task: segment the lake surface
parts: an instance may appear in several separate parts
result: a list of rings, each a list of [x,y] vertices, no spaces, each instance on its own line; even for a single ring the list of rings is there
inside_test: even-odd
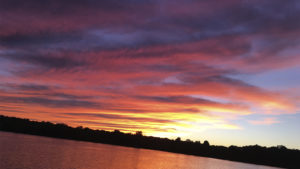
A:
[[[5,132],[0,132],[0,169],[276,169],[273,167],[269,167],[222,160],[180,154],[151,150],[132,148],[94,143],[76,141],[43,137]]]

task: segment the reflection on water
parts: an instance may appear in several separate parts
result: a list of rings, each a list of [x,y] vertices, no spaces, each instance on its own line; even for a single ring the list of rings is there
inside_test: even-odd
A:
[[[50,138],[11,133],[4,132],[0,132],[0,169],[255,169],[270,169],[273,167],[268,167],[241,163],[214,159],[165,152],[150,150],[131,148],[101,144],[92,143]]]

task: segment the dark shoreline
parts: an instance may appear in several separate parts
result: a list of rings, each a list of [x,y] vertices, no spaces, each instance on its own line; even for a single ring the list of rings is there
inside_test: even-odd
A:
[[[88,128],[78,127],[76,128],[70,127],[64,124],[55,124],[48,122],[41,122],[31,121],[27,119],[23,119],[12,117],[0,116],[0,130],[3,131],[18,133],[34,135],[73,140],[116,145],[129,147],[150,149],[190,155],[200,156],[232,161],[261,165],[288,168],[300,168],[300,150],[288,149],[284,146],[270,147],[262,147],[257,145],[240,147],[234,146],[227,147],[221,146],[215,146],[211,145],[206,141],[201,144],[200,141],[195,142],[189,141],[182,141],[179,139],[173,140],[162,138],[147,136],[143,136],[141,132],[134,134],[123,133],[117,130],[110,132],[102,130],[93,130]]]

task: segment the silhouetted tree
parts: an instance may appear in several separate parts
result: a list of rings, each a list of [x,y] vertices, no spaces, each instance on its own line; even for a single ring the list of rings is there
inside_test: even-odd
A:
[[[286,150],[287,148],[286,147],[282,145],[278,145],[277,148],[282,150]]]
[[[122,133],[118,130],[114,130],[114,133],[118,134]]]
[[[186,142],[191,143],[193,142],[189,139],[186,139]]]
[[[181,140],[180,136],[179,138],[178,136],[175,140],[176,142],[180,142]]]
[[[138,136],[143,136],[143,135],[142,131],[136,131],[135,135]]]
[[[210,145],[208,141],[206,139],[203,144],[204,146],[209,147]]]

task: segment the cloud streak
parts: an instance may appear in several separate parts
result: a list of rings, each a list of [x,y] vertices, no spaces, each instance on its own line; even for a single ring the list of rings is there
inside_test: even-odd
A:
[[[259,120],[255,120],[249,121],[250,124],[257,125],[270,125],[275,124],[280,122],[275,118],[269,117],[271,118],[266,118]]]

